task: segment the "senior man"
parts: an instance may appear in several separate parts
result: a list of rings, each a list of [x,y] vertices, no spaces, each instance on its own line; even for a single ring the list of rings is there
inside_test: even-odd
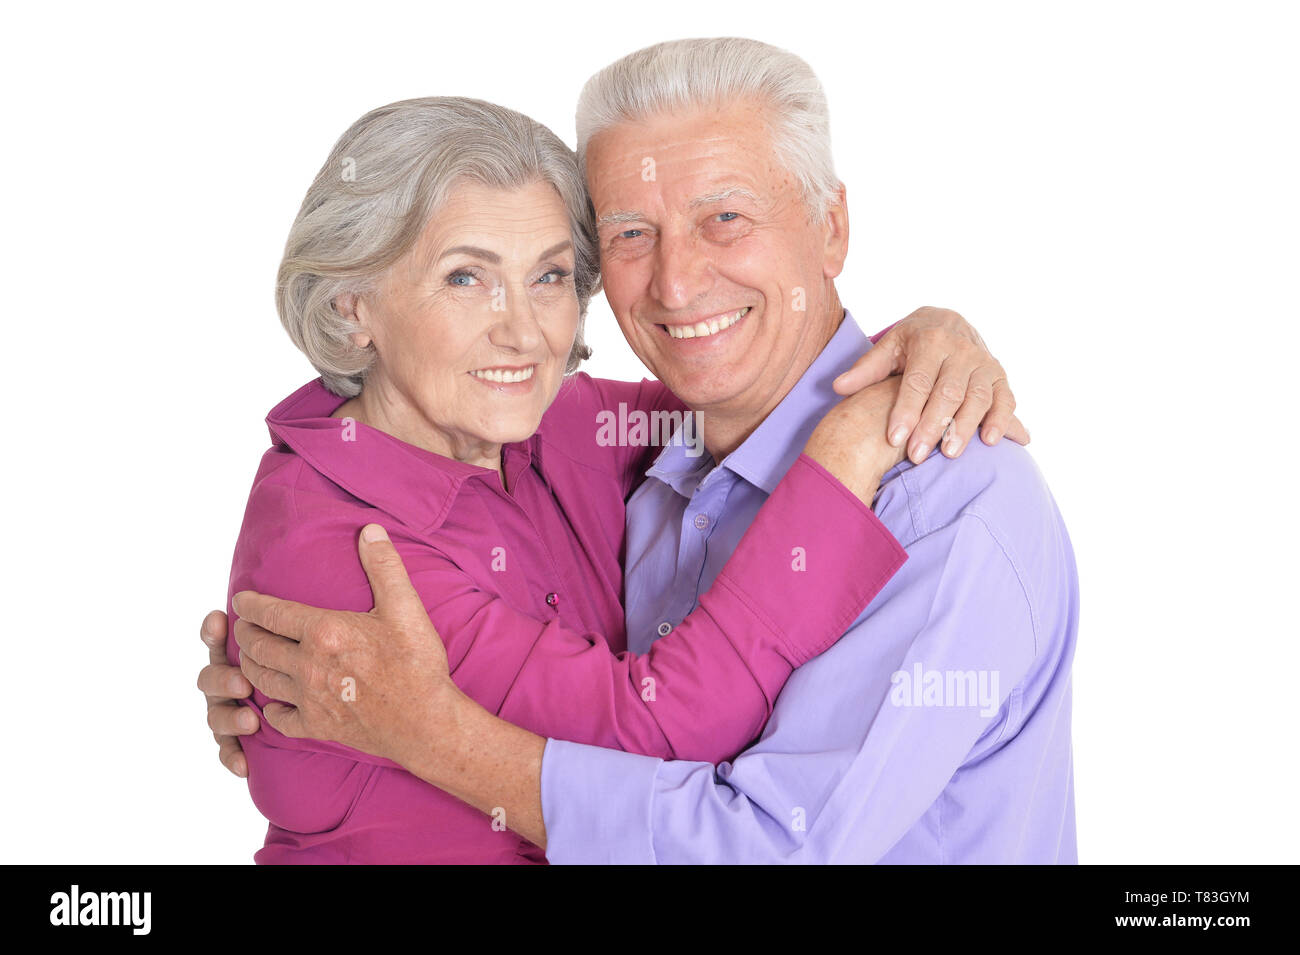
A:
[[[1072,862],[1076,860],[1070,732],[1070,669],[1077,629],[1077,579],[1068,535],[1043,479],[1025,450],[991,435],[955,458],[978,420],[948,420],[940,386],[909,445],[909,458],[885,475],[874,508],[910,558],[838,644],[792,676],[758,742],[722,766],[663,760],[537,737],[490,714],[455,691],[430,624],[381,530],[366,528],[359,549],[375,590],[375,613],[338,615],[247,593],[236,596],[244,671],[259,688],[291,689],[295,707],[268,706],[264,717],[285,734],[361,742],[379,726],[394,734],[401,700],[434,695],[388,751],[418,776],[476,806],[545,849],[551,862]],[[897,369],[886,339],[853,368],[869,341],[843,307],[834,287],[849,247],[845,193],[832,168],[825,98],[809,66],[790,54],[748,39],[714,39],[661,44],[626,56],[589,80],[578,107],[578,143],[598,220],[605,293],[629,343],[648,368],[701,416],[707,456],[691,457],[680,443],[667,446],[628,505],[626,596],[629,648],[641,652],[690,612],[814,426],[847,388]],[[332,688],[304,675],[310,671],[371,673],[391,703],[339,704]],[[350,640],[312,640],[324,622]],[[933,454],[939,427],[950,424],[944,454]]]

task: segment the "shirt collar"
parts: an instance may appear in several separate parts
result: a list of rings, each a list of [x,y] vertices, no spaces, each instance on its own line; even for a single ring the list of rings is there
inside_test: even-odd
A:
[[[273,443],[286,445],[310,466],[355,497],[382,510],[424,534],[437,529],[446,518],[457,495],[468,481],[489,479],[499,489],[496,471],[471,465],[418,448],[360,422],[330,417],[347,399],[329,392],[319,379],[303,386],[276,406],[266,419]],[[527,441],[506,446],[503,457],[507,481],[513,490],[523,471],[537,458],[536,435]]]
[[[818,422],[843,397],[833,391],[831,383],[873,345],[846,309],[842,322],[824,348],[784,398],[739,447],[718,465],[732,472],[770,495],[797,458]],[[664,449],[646,474],[666,484],[679,494],[689,498],[711,470],[712,458],[707,455],[690,456],[684,442],[674,442]]]

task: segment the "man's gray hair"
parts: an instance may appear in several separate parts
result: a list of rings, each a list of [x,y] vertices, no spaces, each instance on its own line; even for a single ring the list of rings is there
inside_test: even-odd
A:
[[[574,279],[581,315],[565,373],[571,372],[590,354],[582,335],[587,305],[599,286],[599,263],[593,216],[575,154],[548,128],[517,112],[484,101],[455,97],[430,97],[393,103],[365,114],[342,135],[308,191],[288,237],[277,280],[276,305],[284,328],[320,373],[326,388],[347,398],[360,393],[366,373],[376,357],[373,347],[359,348],[351,341],[356,325],[333,308],[337,296],[375,292],[388,269],[412,248],[427,225],[457,184],[467,181],[509,190],[542,181],[554,186],[568,210],[575,255]]]
[[[585,174],[587,149],[593,136],[612,126],[679,109],[747,100],[767,105],[772,144],[779,160],[796,179],[812,216],[821,217],[842,186],[834,171],[826,98],[819,80],[806,62],[794,54],[762,42],[743,38],[706,38],[664,42],[627,55],[596,73],[583,87],[576,114],[578,155]]]

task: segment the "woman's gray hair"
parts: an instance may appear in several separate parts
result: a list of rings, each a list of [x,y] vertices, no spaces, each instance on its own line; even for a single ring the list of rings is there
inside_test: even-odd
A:
[[[594,75],[583,87],[576,114],[578,156],[585,175],[587,146],[596,134],[612,126],[679,109],[744,100],[767,104],[772,144],[781,163],[796,178],[811,217],[822,217],[842,186],[834,171],[827,102],[822,86],[809,65],[798,56],[768,44],[746,38],[706,38],[664,42],[627,55]]]
[[[356,325],[333,308],[336,297],[375,291],[387,270],[414,246],[424,229],[457,184],[468,181],[510,190],[543,180],[555,188],[568,210],[575,255],[574,282],[580,309],[579,325],[565,374],[590,355],[582,334],[587,305],[599,286],[599,262],[593,214],[574,152],[546,127],[517,112],[487,102],[459,97],[431,97],[396,102],[365,114],[342,135],[308,191],[288,237],[277,280],[276,305],[284,328],[320,373],[326,388],[347,398],[360,393],[366,373],[376,357],[373,347],[360,349],[351,341]]]

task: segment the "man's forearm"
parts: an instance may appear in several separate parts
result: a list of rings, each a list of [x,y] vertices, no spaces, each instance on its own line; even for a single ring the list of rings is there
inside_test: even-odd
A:
[[[541,801],[541,768],[546,739],[495,716],[465,695],[455,690],[446,711],[447,719],[409,752],[394,757],[406,770],[505,824],[510,829],[545,850],[546,834]]]

